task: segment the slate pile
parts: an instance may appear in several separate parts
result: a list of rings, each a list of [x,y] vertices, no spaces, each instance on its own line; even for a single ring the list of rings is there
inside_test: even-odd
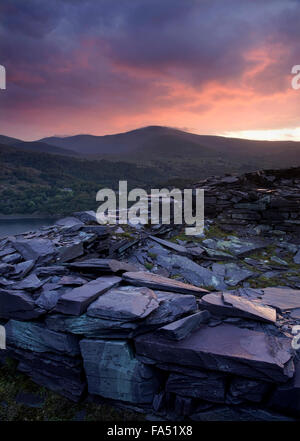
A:
[[[264,255],[270,246],[268,236],[256,235],[250,227],[246,235],[226,235],[221,238],[208,233],[216,225],[208,220],[205,234],[199,238],[182,238],[176,229],[163,226],[124,229],[117,226],[104,227],[97,224],[94,212],[83,212],[58,221],[55,226],[0,240],[0,324],[5,327],[7,349],[0,351],[0,364],[8,356],[18,361],[18,368],[35,382],[75,401],[87,399],[102,400],[167,419],[218,420],[280,420],[300,417],[299,395],[300,385],[300,369],[297,352],[292,346],[294,325],[300,324],[300,291],[298,262],[299,244],[290,233],[272,239],[273,256]],[[267,274],[273,272],[281,274],[281,283],[276,286],[268,285]],[[222,184],[235,185],[237,181],[228,180]],[[266,283],[251,286],[260,279]]]

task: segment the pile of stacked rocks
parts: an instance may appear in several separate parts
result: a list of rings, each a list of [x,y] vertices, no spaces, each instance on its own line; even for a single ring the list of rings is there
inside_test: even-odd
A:
[[[0,323],[6,330],[6,350],[0,350],[0,360],[10,357],[18,361],[18,369],[29,376],[33,381],[75,401],[90,398],[156,415],[164,419],[181,418],[200,420],[286,419],[299,416],[300,372],[292,342],[293,336],[291,330],[299,318],[300,304],[300,290],[286,288],[240,288],[228,291],[221,276],[193,261],[201,256],[200,248],[191,244],[187,246],[165,240],[158,236],[165,230],[156,227],[154,231],[136,230],[126,234],[118,227],[104,227],[96,224],[95,213],[90,212],[59,220],[55,226],[0,240]],[[153,261],[157,260],[151,271],[146,271],[145,247]],[[167,272],[166,265],[173,266],[180,275],[182,267],[182,280]],[[207,277],[213,287],[209,290],[204,288]],[[189,278],[196,283],[185,283]]]
[[[276,230],[292,232],[300,232],[300,214],[299,210],[300,196],[300,167],[291,169],[260,171],[239,176],[227,176],[223,178],[211,177],[197,183],[195,187],[205,189],[205,206],[206,214],[212,217],[216,217],[225,225],[230,229],[235,229],[240,225],[255,224],[265,230]]]

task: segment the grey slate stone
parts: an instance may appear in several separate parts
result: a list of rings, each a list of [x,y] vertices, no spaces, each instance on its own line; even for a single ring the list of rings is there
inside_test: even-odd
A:
[[[154,395],[158,391],[159,384],[152,368],[136,360],[128,342],[122,341],[88,340],[81,340],[80,345],[84,362],[84,366],[88,382],[88,387],[89,393],[117,400],[133,403],[152,403]]]
[[[61,297],[58,302],[56,310],[58,312],[71,315],[80,315],[87,311],[88,306],[102,294],[108,290],[116,286],[121,282],[121,278],[114,276],[104,276],[85,284],[80,287],[72,289]]]
[[[215,327],[202,327],[183,340],[174,342],[150,333],[135,338],[136,354],[150,358],[159,362],[174,363],[175,359],[177,364],[194,368],[202,368],[210,370],[233,373],[238,375],[271,382],[286,382],[294,373],[291,350],[291,341],[286,338],[280,338],[244,328],[240,328],[232,325],[223,324]]]
[[[235,377],[231,380],[227,399],[227,403],[238,404],[245,401],[260,403],[266,395],[270,390],[270,385],[267,383],[259,381],[242,378],[238,377]]]
[[[178,340],[176,341],[182,340],[194,331],[199,328],[201,324],[206,323],[209,319],[210,315],[208,311],[201,311],[194,314],[171,323],[157,330],[156,334],[164,337],[171,340]]]
[[[34,301],[31,296],[24,291],[8,290],[0,289],[0,317],[6,319],[13,318],[23,320],[28,320],[37,318],[46,312],[36,306]]]
[[[121,339],[130,337],[133,331],[137,328],[137,324],[130,322],[111,320],[107,320],[99,318],[90,317],[85,314],[78,317],[68,316],[61,314],[55,314],[51,315],[48,315],[45,320],[46,325],[49,329],[60,332],[65,332],[77,335],[82,335],[88,338],[98,337],[98,338]]]
[[[233,317],[238,317],[251,319],[264,322],[275,323],[276,321],[276,309],[268,307],[256,302],[251,301],[245,298],[226,293],[213,293],[202,297],[201,301],[204,308],[206,308],[212,313],[217,315]]]
[[[74,244],[73,244],[69,246],[60,247],[58,251],[57,262],[62,263],[68,262],[73,260],[83,255],[84,254],[84,250],[82,242]]]
[[[123,275],[123,279],[128,282],[134,285],[139,286],[145,286],[154,289],[165,291],[177,292],[185,294],[192,294],[197,296],[201,296],[209,292],[202,288],[198,288],[198,287],[177,281],[178,280],[171,279],[154,274],[153,273],[140,271],[141,272],[128,272]]]
[[[263,289],[263,295],[262,299],[263,303],[272,306],[281,311],[284,311],[292,309],[300,308],[300,290],[296,290],[287,288],[276,288],[270,287]]]
[[[142,288],[130,286],[115,289],[111,289],[100,297],[90,305],[87,311],[87,315],[107,319],[129,321],[145,318],[153,311],[159,307],[159,303],[156,294],[148,288]]]
[[[293,262],[300,265],[300,248],[296,254],[295,255],[293,259],[295,261]]]
[[[154,241],[165,247],[170,249],[179,253],[186,254],[187,252],[187,250],[185,246],[179,245],[175,243],[165,240],[159,238],[155,236],[151,236],[150,234],[149,238]]]
[[[176,320],[185,314],[195,312],[197,309],[197,305],[195,296],[186,294],[182,294],[160,291],[155,290],[159,304],[159,307],[155,310],[147,317],[142,321],[141,328],[147,329],[147,327],[160,325],[172,322]]]
[[[206,373],[202,371],[202,376],[194,377],[175,373],[171,373],[166,384],[166,391],[174,393],[182,396],[200,399],[217,403],[225,403],[225,394],[226,380],[223,374],[208,372]]]
[[[90,259],[87,259],[83,261],[77,262],[73,262],[68,264],[68,268],[78,271],[82,272],[95,273],[108,273],[112,272],[115,273],[129,271],[136,271],[136,267],[134,265],[124,262],[112,259],[107,259],[94,258]]]
[[[12,289],[21,290],[35,291],[42,287],[43,283],[36,275],[32,274],[31,274],[19,282],[16,283],[11,286]]]
[[[66,334],[56,332],[48,329],[44,325],[27,322],[23,322],[14,320],[10,320],[5,326],[6,331],[7,345],[16,347],[22,349],[39,353],[50,352],[60,353],[71,356],[77,356],[80,352],[79,345],[77,337]]]
[[[187,257],[172,254],[167,256],[163,255],[157,256],[157,263],[162,266],[169,270],[173,270],[174,273],[182,275],[188,282],[197,286],[207,287],[211,287],[215,289],[226,289],[227,287],[224,282],[223,278],[204,267],[197,264]]]
[[[17,239],[13,241],[12,240],[12,244],[17,251],[22,255],[25,260],[32,260],[40,262],[46,261],[47,262],[52,258],[56,251],[52,241],[48,239],[40,239],[34,238],[32,239],[25,239],[27,240]]]

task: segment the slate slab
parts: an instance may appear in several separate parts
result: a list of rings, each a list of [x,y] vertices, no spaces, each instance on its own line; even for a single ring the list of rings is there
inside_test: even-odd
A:
[[[282,312],[293,309],[300,308],[300,290],[296,290],[287,288],[276,288],[271,287],[263,289],[263,295],[262,300],[264,304],[272,306]]]
[[[61,314],[53,314],[47,316],[45,320],[46,325],[49,329],[60,332],[65,332],[77,335],[82,335],[88,338],[98,337],[99,338],[120,339],[130,337],[132,333],[138,326],[136,323],[113,320],[107,320],[88,316],[84,314],[78,317],[68,316]]]
[[[46,312],[36,306],[34,301],[31,296],[24,291],[10,290],[0,289],[0,317],[6,319],[13,318],[23,320],[28,320],[37,318]]]
[[[94,258],[88,259],[83,261],[70,263],[67,265],[70,269],[82,272],[95,273],[112,273],[110,272],[116,273],[121,272],[136,271],[136,267],[134,265],[124,262],[112,259],[101,259]]]
[[[139,286],[145,286],[154,289],[165,291],[177,292],[185,294],[193,294],[197,296],[201,296],[209,292],[202,288],[180,282],[179,281],[154,274],[153,273],[140,271],[141,272],[127,272],[123,274],[123,279],[128,282],[134,285]]]
[[[166,391],[186,397],[190,397],[217,403],[225,403],[225,396],[226,380],[222,374],[210,373],[202,373],[202,377],[195,377],[173,373],[171,373],[166,384]]]
[[[112,399],[134,403],[152,403],[154,395],[158,391],[159,384],[152,368],[143,364],[136,359],[129,344],[124,341],[90,340],[83,339],[80,343],[88,384],[89,393]]]
[[[146,329],[150,326],[156,326],[161,325],[172,322],[176,320],[185,314],[194,312],[198,309],[195,296],[191,295],[167,292],[155,290],[156,295],[159,303],[159,307],[155,310],[147,317],[143,321],[141,325],[141,329]]]
[[[194,331],[199,328],[201,324],[205,323],[209,320],[210,314],[208,311],[201,311],[194,314],[171,323],[163,327],[158,329],[156,332],[157,335],[160,335],[168,339],[177,341],[182,340]]]
[[[197,286],[208,287],[212,287],[212,289],[226,289],[227,287],[225,283],[224,284],[224,279],[210,270],[196,263],[192,260],[184,256],[175,255],[174,253],[169,255],[159,255],[157,258],[157,264],[171,271],[175,274],[178,274],[184,277],[188,282]]]
[[[245,298],[226,293],[213,293],[202,297],[201,301],[204,308],[207,308],[212,314],[234,317],[238,317],[250,319],[264,322],[275,323],[276,321],[276,310],[274,309],[249,300]]]
[[[129,321],[133,321],[138,319],[142,319],[146,317],[160,306],[156,295],[153,291],[146,287],[142,288],[131,286],[127,286],[115,289],[110,289],[109,291],[102,295],[94,302],[90,305],[87,311],[87,315],[94,317],[98,317],[106,319]]]
[[[185,246],[181,245],[165,240],[159,238],[155,236],[151,236],[150,234],[149,238],[154,241],[158,243],[167,248],[182,254],[187,254],[187,250]]]
[[[77,356],[80,352],[77,337],[66,334],[56,332],[48,329],[44,325],[27,322],[23,322],[14,320],[10,320],[5,326],[6,331],[7,345],[14,346],[18,348],[40,353],[51,352],[60,353],[71,356]]]
[[[202,327],[183,340],[174,342],[150,333],[135,338],[135,345],[137,354],[160,362],[173,363],[175,359],[177,364],[197,368],[202,368],[210,370],[233,373],[242,376],[272,382],[284,382],[294,375],[294,366],[292,362],[291,341],[286,338],[280,338],[260,332],[225,324],[214,327]]]
[[[103,276],[81,286],[73,289],[68,292],[61,297],[58,302],[56,309],[56,311],[66,314],[73,315],[77,316],[82,314],[87,311],[88,306],[102,294],[108,290],[116,286],[121,282],[121,278],[116,276]]]
[[[52,241],[48,239],[41,239],[34,238],[32,239],[28,239],[24,240],[20,239],[13,240],[11,243],[14,248],[22,255],[25,260],[32,260],[40,262],[44,261],[48,261],[55,253],[55,248]]]

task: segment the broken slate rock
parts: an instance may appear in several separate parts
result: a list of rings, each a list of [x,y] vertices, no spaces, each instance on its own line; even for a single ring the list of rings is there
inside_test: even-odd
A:
[[[38,290],[44,284],[36,275],[32,274],[31,274],[19,282],[16,283],[11,286],[12,289],[33,291]]]
[[[35,303],[31,296],[24,291],[8,290],[0,289],[0,317],[6,319],[14,318],[22,320],[28,320],[36,318],[46,312],[36,307]]]
[[[206,308],[213,314],[232,317],[240,317],[264,322],[275,323],[276,321],[276,310],[274,309],[249,300],[245,298],[240,297],[227,293],[213,293],[202,297],[201,301],[204,308]]]
[[[197,296],[201,296],[209,292],[207,290],[172,279],[160,276],[149,272],[142,272],[127,272],[123,274],[123,279],[128,282],[134,285],[139,286],[145,286],[154,289],[165,291],[177,292],[185,294],[193,294]]]
[[[123,287],[109,290],[89,306],[87,313],[88,316],[115,320],[132,321],[145,318],[153,311],[154,311],[159,307],[159,303],[156,294],[148,288],[140,288],[132,286]]]
[[[159,303],[159,307],[155,310],[147,317],[143,321],[141,325],[141,329],[146,329],[152,326],[156,327],[160,325],[166,324],[174,321],[178,319],[184,315],[197,311],[197,305],[195,296],[191,295],[174,293],[159,291],[156,290],[155,293],[157,297]]]
[[[157,335],[161,335],[167,339],[179,341],[184,339],[194,331],[199,328],[201,324],[205,323],[209,320],[210,314],[208,311],[201,311],[194,314],[171,323],[163,327],[158,329],[156,332]]]
[[[72,289],[61,297],[58,302],[56,309],[56,311],[66,314],[73,315],[77,316],[82,314],[87,311],[88,306],[102,294],[103,294],[108,290],[117,286],[121,282],[121,278],[114,276],[104,276],[85,284],[80,287]]]
[[[136,271],[136,267],[133,265],[122,261],[118,261],[113,259],[100,259],[94,258],[96,259],[89,259],[79,262],[73,262],[67,265],[70,269],[82,272],[95,273],[109,273],[113,272],[114,273],[130,271]]]
[[[158,238],[154,236],[149,236],[150,239],[156,242],[165,247],[177,252],[181,254],[187,254],[187,250],[185,246],[179,245],[169,241]]]

